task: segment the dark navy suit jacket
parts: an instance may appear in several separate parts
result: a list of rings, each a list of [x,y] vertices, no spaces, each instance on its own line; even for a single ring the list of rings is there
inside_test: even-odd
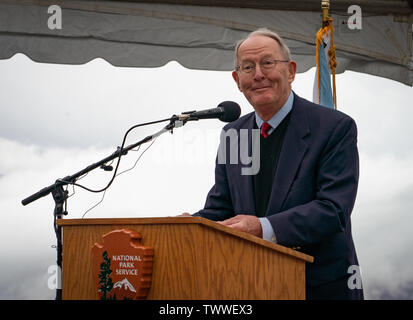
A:
[[[300,247],[299,251],[314,256],[314,263],[307,264],[306,273],[307,286],[317,286],[346,276],[350,265],[358,265],[357,258],[352,238],[350,217],[356,197],[359,173],[359,162],[357,146],[357,128],[353,119],[341,112],[316,105],[294,94],[294,100],[289,123],[285,135],[274,179],[266,216],[269,220],[275,232],[277,243],[289,247]],[[252,175],[241,175],[242,163],[230,164],[228,158],[226,164],[217,163],[215,171],[215,184],[208,194],[204,208],[195,214],[218,222],[239,214],[255,215],[253,180]],[[242,129],[254,129],[255,113],[252,112],[225,126],[224,131],[233,128],[238,131]]]

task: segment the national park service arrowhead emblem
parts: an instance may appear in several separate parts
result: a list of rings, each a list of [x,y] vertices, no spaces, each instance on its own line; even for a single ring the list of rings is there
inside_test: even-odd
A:
[[[105,300],[145,299],[149,293],[152,277],[153,258],[154,252],[153,248],[140,245],[141,235],[137,232],[127,229],[112,231],[102,236],[103,240],[103,244],[95,243],[92,248],[93,266],[94,277],[97,290],[97,294],[100,299]]]

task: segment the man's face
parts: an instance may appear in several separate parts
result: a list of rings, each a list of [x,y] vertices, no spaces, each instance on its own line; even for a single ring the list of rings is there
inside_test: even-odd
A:
[[[240,46],[238,50],[238,66],[248,65],[252,65],[256,68],[250,73],[246,73],[239,69],[233,72],[233,77],[237,84],[240,91],[241,91],[263,120],[269,120],[282,106],[286,101],[290,93],[292,83],[294,79],[296,70],[296,63],[293,61],[276,63],[275,67],[269,70],[265,69],[260,66],[263,62],[274,59],[279,60],[286,60],[277,41],[266,36],[258,35],[246,39]]]

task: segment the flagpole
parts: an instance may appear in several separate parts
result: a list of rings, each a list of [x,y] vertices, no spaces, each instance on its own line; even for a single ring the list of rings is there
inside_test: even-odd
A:
[[[321,1],[322,17],[322,27],[327,27],[329,23],[329,15],[330,1],[328,0],[323,0]]]
[[[335,48],[333,38],[333,33],[332,18],[329,16],[330,2],[329,0],[322,0],[321,2],[322,16],[322,28],[327,28],[329,29],[331,33],[330,37],[331,41],[330,51],[329,54],[330,68],[332,72],[333,95],[334,109],[337,109],[336,92],[335,73],[335,69],[337,65],[337,63],[335,53]]]

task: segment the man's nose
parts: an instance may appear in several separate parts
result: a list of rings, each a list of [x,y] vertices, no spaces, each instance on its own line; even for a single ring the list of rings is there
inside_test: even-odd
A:
[[[265,76],[266,75],[262,72],[261,67],[258,63],[255,67],[254,74],[254,79],[259,80],[264,78]]]

